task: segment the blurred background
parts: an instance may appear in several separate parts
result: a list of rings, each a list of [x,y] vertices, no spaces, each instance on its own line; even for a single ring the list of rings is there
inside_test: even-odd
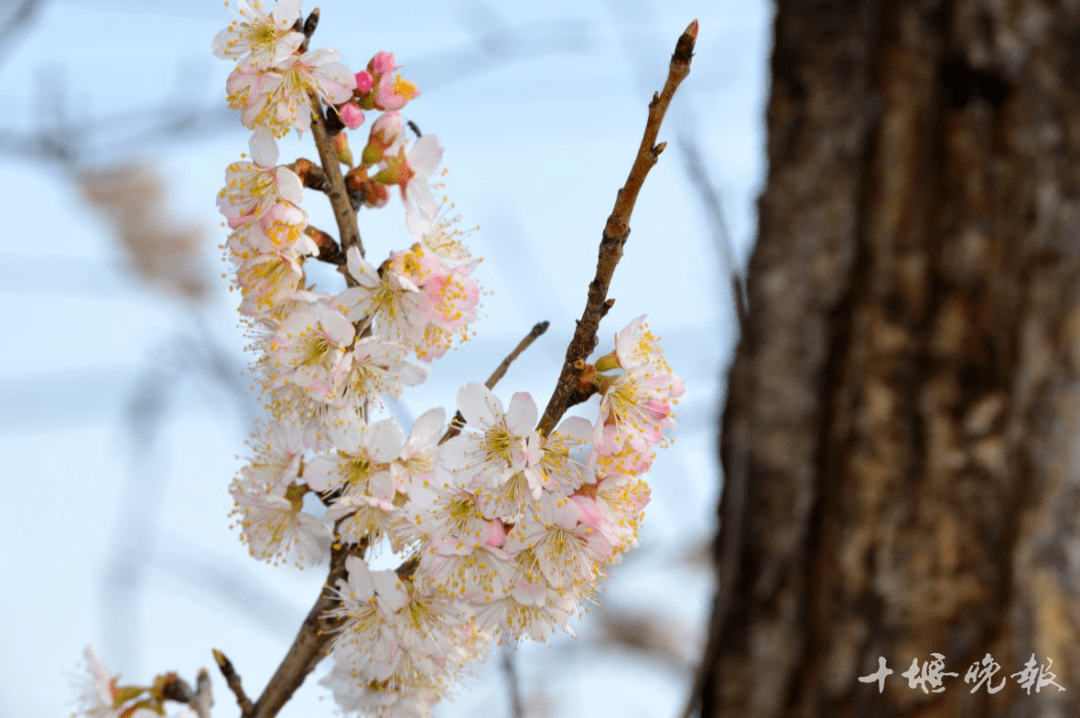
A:
[[[191,680],[216,646],[231,657],[251,695],[259,694],[321,587],[323,573],[266,566],[250,558],[229,524],[228,487],[257,407],[244,371],[249,361],[219,247],[226,237],[214,204],[226,166],[247,150],[248,133],[224,104],[224,82],[234,64],[213,59],[209,42],[232,16],[220,3],[178,3],[159,0],[3,0],[0,4],[0,205],[10,222],[0,246],[0,334],[0,440],[7,465],[4,485],[9,514],[0,531],[8,555],[0,607],[0,717],[69,715],[84,645],[96,644],[112,670],[137,683],[170,669]],[[466,226],[480,225],[470,244],[484,260],[476,276],[487,289],[476,338],[435,364],[430,381],[391,409],[404,424],[435,404],[451,408],[460,385],[482,380],[536,321],[549,320],[552,327],[512,368],[496,390],[503,397],[524,389],[546,403],[593,272],[601,229],[638,146],[651,93],[661,88],[675,40],[694,17],[702,26],[691,74],[680,89],[659,139],[670,143],[637,202],[629,244],[609,294],[618,300],[601,329],[600,351],[608,351],[615,331],[644,312],[686,384],[673,449],[661,454],[650,476],[653,493],[639,547],[613,570],[598,608],[573,625],[578,637],[519,647],[510,660],[499,650],[437,715],[676,715],[685,701],[714,586],[706,556],[720,487],[714,440],[723,376],[736,332],[729,266],[742,267],[749,248],[764,165],[762,117],[772,10],[763,2],[558,1],[544,4],[412,3],[407,6],[326,1],[312,47],[336,47],[349,67],[360,70],[378,50],[391,50],[422,93],[405,114],[446,147],[447,190]],[[370,258],[410,243],[396,198],[384,210],[359,215]],[[333,705],[310,678],[281,716],[331,715]],[[304,205],[316,227],[334,227],[326,198],[308,191]],[[282,162],[317,155],[312,144],[292,136],[282,143]],[[236,715],[235,704],[216,671],[212,671],[219,716]]]

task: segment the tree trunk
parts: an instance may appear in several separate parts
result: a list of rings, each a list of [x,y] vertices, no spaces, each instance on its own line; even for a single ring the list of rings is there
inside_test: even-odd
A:
[[[760,204],[759,237],[748,272],[749,321],[730,375],[721,438],[724,485],[715,558],[720,583],[693,709],[708,718],[794,716],[1080,716],[1080,465],[1075,460],[1080,432],[1080,5],[1056,8],[1033,0],[965,0],[808,2],[779,0],[767,121],[769,176]],[[904,672],[934,662],[937,653],[948,676],[912,688]],[[1032,655],[1060,684],[1025,688],[1021,673]],[[1000,668],[988,683],[964,682],[970,668],[988,655]],[[892,672],[882,685],[857,680],[878,670],[880,656]]]

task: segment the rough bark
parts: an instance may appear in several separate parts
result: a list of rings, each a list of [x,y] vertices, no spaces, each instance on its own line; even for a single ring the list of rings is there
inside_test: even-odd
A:
[[[985,0],[804,2],[779,0],[767,121],[769,174],[760,202],[759,235],[748,273],[749,325],[731,370],[721,433],[721,456],[725,477],[715,558],[720,582],[693,708],[703,716],[1080,716],[1080,468],[1074,460],[1080,433],[1080,4]],[[1001,666],[992,683],[1019,671],[1032,654],[1055,673],[1065,693],[1050,685],[1028,695],[1014,677],[995,695],[963,681],[969,667],[989,653]],[[944,692],[925,693],[901,676],[914,661],[930,661],[934,652],[945,656]],[[857,678],[875,673],[881,656],[893,671],[882,692]]]

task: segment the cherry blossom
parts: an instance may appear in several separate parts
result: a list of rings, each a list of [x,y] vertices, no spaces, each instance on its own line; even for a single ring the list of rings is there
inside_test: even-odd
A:
[[[298,49],[304,38],[303,34],[293,30],[293,26],[300,17],[300,0],[278,0],[269,16],[264,12],[259,1],[236,0],[240,17],[215,36],[212,45],[214,55],[219,58],[236,58],[244,67],[265,67],[275,65],[283,61]]]
[[[303,189],[299,177],[287,167],[276,167],[278,152],[272,133],[266,127],[257,127],[249,144],[253,161],[232,163],[226,170],[226,185],[218,195],[218,208],[227,219],[230,227],[235,228],[255,222],[263,217],[278,205],[284,203],[291,213],[286,214],[284,209],[278,211],[275,219],[291,224],[298,224],[307,218],[299,207],[303,199]]]
[[[534,443],[534,431],[539,413],[535,403],[529,393],[519,392],[512,397],[509,410],[504,413],[502,401],[483,384],[471,383],[459,390],[457,405],[466,423],[466,429],[458,436],[451,439],[440,448],[439,458],[442,468],[455,474],[462,485],[473,488],[494,487],[500,486],[517,473],[533,465],[538,458],[538,449]]]
[[[355,329],[343,315],[321,301],[299,307],[285,319],[268,344],[267,353],[270,360],[268,379],[275,386],[291,384],[303,389],[313,396],[329,403],[336,401],[351,367],[352,354],[347,351],[355,336]]]
[[[281,485],[265,489],[252,482],[237,478],[230,490],[235,502],[234,513],[238,515],[243,537],[252,556],[274,563],[291,558],[296,566],[317,565],[325,561],[334,535],[324,522],[304,512],[302,500],[304,489],[294,484],[287,487]]]

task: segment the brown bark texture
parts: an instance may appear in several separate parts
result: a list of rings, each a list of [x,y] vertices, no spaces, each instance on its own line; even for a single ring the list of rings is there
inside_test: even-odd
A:
[[[721,432],[721,456],[725,477],[715,555],[719,585],[692,713],[712,717],[907,716],[1080,716],[1080,348],[1080,4],[1024,0],[860,0],[816,2],[778,1],[768,111],[768,178],[759,206],[759,238],[748,269],[749,321],[731,370]],[[942,682],[911,686],[904,672],[935,660],[942,656]],[[1021,672],[1032,655],[1060,686],[1024,687]],[[969,669],[988,655],[1001,667],[988,683],[965,682]],[[880,685],[857,680],[878,671],[880,656],[894,672]]]

